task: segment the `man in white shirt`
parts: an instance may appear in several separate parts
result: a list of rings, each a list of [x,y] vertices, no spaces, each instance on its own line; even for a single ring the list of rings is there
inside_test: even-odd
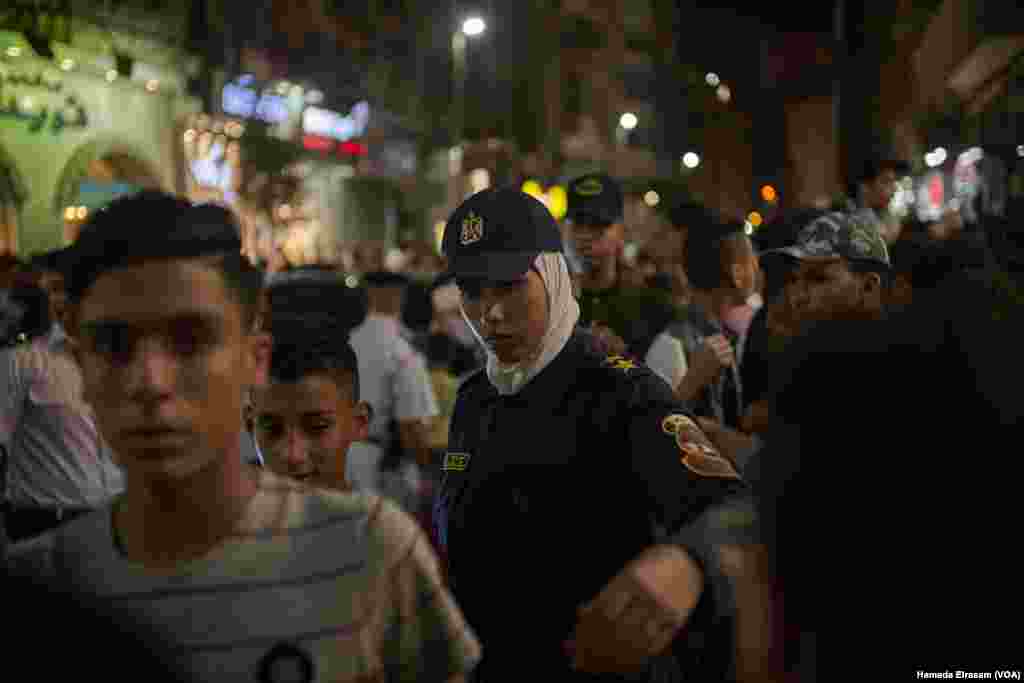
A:
[[[367,318],[351,333],[350,342],[357,356],[364,400],[371,406],[372,414],[369,430],[370,442],[357,442],[350,450],[348,464],[348,479],[355,488],[374,491],[379,490],[382,484],[380,469],[381,460],[394,445],[396,437],[403,452],[414,457],[402,464],[412,489],[417,487],[416,465],[427,466],[430,461],[429,435],[430,421],[439,416],[439,409],[424,357],[416,352],[403,335],[400,319],[406,278],[400,274],[379,271],[365,275],[368,307]]]

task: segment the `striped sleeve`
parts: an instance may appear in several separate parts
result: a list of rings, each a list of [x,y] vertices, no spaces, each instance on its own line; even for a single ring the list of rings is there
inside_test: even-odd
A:
[[[480,660],[481,648],[460,610],[442,583],[438,561],[423,533],[412,518],[392,504],[384,502],[378,517],[378,524],[396,529],[404,527],[397,535],[406,538],[403,551],[391,570],[387,584],[394,622],[385,649],[390,652],[383,660],[395,668],[388,680],[442,682],[454,676],[471,671]]]

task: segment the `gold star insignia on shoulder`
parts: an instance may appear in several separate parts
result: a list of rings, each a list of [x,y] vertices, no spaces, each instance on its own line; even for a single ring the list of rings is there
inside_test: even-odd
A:
[[[636,368],[637,366],[633,361],[621,356],[610,356],[605,359],[604,364],[607,366],[624,372]]]

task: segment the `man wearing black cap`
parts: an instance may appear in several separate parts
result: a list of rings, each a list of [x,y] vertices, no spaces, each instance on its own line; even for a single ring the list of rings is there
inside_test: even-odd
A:
[[[701,680],[721,680],[722,667],[731,657],[731,641],[709,617],[715,613],[713,592],[704,588],[717,571],[699,546],[673,541],[710,506],[745,488],[735,467],[712,444],[665,384],[646,368],[623,357],[596,353],[578,324],[580,313],[556,223],[541,202],[512,189],[490,189],[472,196],[449,218],[442,246],[462,295],[462,312],[487,354],[486,368],[467,379],[460,387],[443,464],[444,482],[434,510],[438,536],[447,554],[451,589],[483,642],[485,656],[475,676],[480,681],[594,681],[592,674],[610,674],[601,680],[668,680],[680,675],[679,667]]]
[[[620,283],[619,260],[624,238],[624,202],[622,190],[614,179],[604,174],[590,174],[575,179],[569,184],[567,220],[568,234],[581,262],[582,270],[578,277],[581,323],[601,329],[607,328],[624,342],[629,353],[644,361],[656,374],[675,388],[686,371],[683,349],[675,338],[665,332],[675,315],[670,295],[659,288],[628,287]]]

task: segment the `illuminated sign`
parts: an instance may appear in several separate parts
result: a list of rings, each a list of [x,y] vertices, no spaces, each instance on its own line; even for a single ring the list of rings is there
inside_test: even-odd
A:
[[[562,220],[567,214],[568,197],[565,188],[559,185],[555,185],[545,190],[537,180],[526,180],[521,187],[522,192],[532,196],[542,202],[556,220]]]
[[[238,83],[230,83],[225,85],[222,94],[222,108],[225,113],[243,118],[260,120],[270,124],[280,124],[286,122],[290,114],[290,109],[286,98],[275,94],[260,91],[252,87]]]
[[[303,130],[306,134],[330,138],[344,142],[363,136],[366,131],[369,121],[370,108],[368,102],[362,101],[354,105],[350,113],[346,116],[330,110],[312,106],[307,107],[303,113]]]

